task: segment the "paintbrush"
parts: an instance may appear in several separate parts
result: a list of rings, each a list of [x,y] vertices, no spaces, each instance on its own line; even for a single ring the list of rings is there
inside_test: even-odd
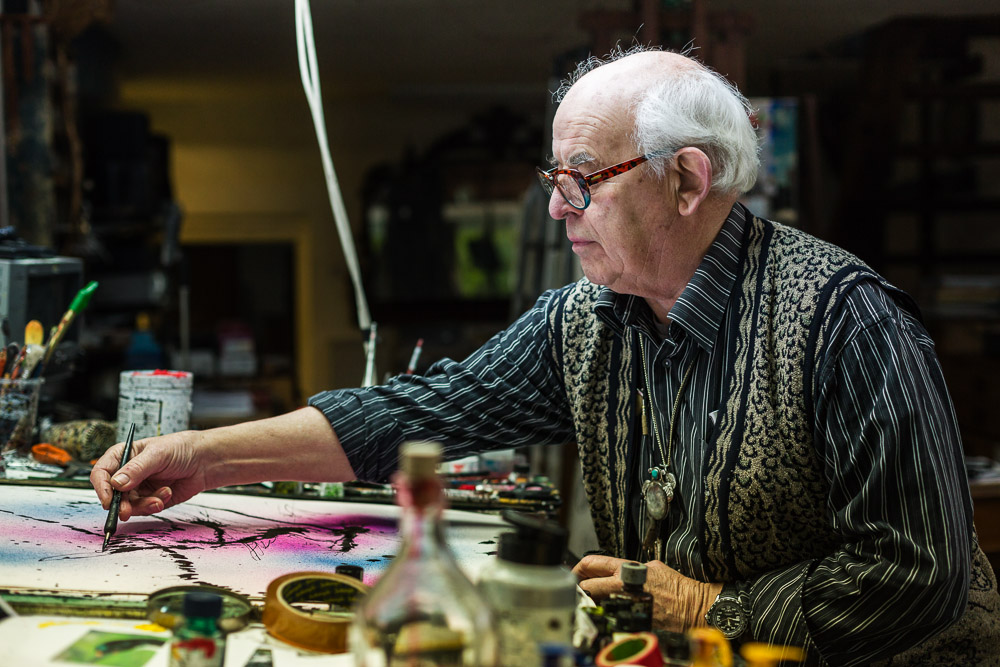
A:
[[[4,374],[4,378],[16,379],[20,371],[22,365],[27,355],[28,347],[24,346],[19,351],[15,357],[13,357],[13,361],[8,361],[11,366],[10,372]],[[11,359],[9,351],[8,353],[8,360]]]
[[[30,320],[25,327],[25,345],[41,345],[44,338],[44,329],[40,321],[36,320]]]
[[[104,530],[104,539],[102,548],[102,552],[106,550],[111,537],[116,532],[121,501],[122,492],[114,489]],[[121,461],[119,466],[119,470],[127,463],[130,457],[135,433],[135,423],[132,422],[126,439]]]
[[[88,305],[92,295],[98,285],[97,281],[92,281],[82,288],[77,294],[68,309],[64,314],[54,331],[50,334],[40,366],[40,373],[44,371],[54,353],[55,349],[78,314]]]
[[[25,352],[20,371],[18,376],[12,374],[12,378],[20,377],[26,379],[31,377],[32,373],[45,352],[45,348],[42,344],[44,340],[44,330],[42,324],[37,320],[30,320],[25,328],[25,344],[23,349]]]

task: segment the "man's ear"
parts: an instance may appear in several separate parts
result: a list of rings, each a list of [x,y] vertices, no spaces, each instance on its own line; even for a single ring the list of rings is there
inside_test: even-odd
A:
[[[711,164],[707,155],[699,149],[692,147],[685,147],[676,152],[672,161],[672,167],[678,180],[677,201],[678,211],[681,215],[686,216],[694,214],[710,192],[713,173]]]

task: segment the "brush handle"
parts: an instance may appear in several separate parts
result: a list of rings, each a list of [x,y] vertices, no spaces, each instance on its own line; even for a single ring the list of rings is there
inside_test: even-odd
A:
[[[104,527],[105,541],[116,532],[122,495],[122,491],[114,490],[109,508],[108,516]],[[126,440],[119,467],[119,470],[127,463],[130,458],[136,427],[134,421],[130,427]]]
[[[105,535],[113,535],[116,531],[120,508],[122,492],[117,490],[113,492],[113,496],[109,508],[108,516],[105,524],[104,531]]]

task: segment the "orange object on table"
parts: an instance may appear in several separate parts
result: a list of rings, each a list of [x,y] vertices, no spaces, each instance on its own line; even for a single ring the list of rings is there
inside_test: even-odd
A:
[[[58,465],[64,467],[68,465],[73,461],[73,457],[64,449],[48,443],[40,443],[35,445],[31,448],[32,454],[35,459],[43,463]]]

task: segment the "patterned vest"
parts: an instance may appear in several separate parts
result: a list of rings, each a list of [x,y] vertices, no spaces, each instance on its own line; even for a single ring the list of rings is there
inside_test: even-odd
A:
[[[846,251],[779,224],[753,217],[748,223],[733,298],[738,299],[736,363],[724,380],[724,408],[713,433],[705,476],[705,514],[701,528],[705,567],[714,581],[750,580],[770,570],[830,554],[840,542],[825,517],[827,490],[811,432],[816,352],[823,345],[826,325],[840,295],[860,281],[878,281],[901,307],[916,313],[914,302]],[[605,553],[634,558],[638,541],[631,527],[627,498],[638,491],[628,458],[638,440],[634,390],[639,362],[638,337],[617,334],[593,312],[601,288],[583,279],[551,315],[558,364],[564,371],[564,383],[571,405],[586,490],[599,542]],[[982,600],[993,612],[993,619],[967,613],[959,623],[916,650],[926,659],[925,646],[959,630],[962,637],[981,623],[997,623],[996,580],[983,553],[975,546],[972,600]]]

